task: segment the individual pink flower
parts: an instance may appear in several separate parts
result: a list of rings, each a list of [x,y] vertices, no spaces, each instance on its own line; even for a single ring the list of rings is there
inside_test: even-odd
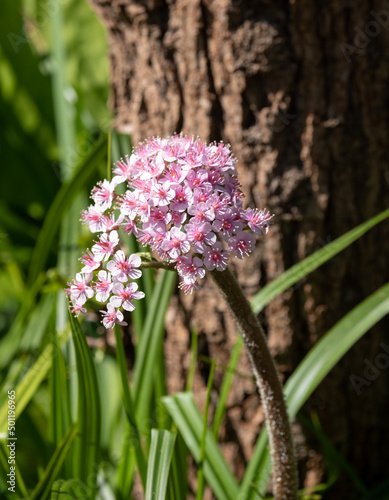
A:
[[[115,215],[116,214],[112,213],[109,215],[103,215],[102,220],[102,224],[101,222],[103,232],[108,233],[114,230],[118,230],[120,226],[124,219],[124,215],[120,214],[118,218],[117,219]]]
[[[81,221],[89,226],[89,228],[92,233],[99,232],[103,231],[103,221],[104,213],[101,207],[92,205],[89,208],[81,213]]]
[[[99,207],[104,211],[112,206],[112,204],[114,197],[114,192],[116,184],[107,180],[103,180],[105,181],[99,183],[92,191],[92,198]]]
[[[71,309],[72,314],[73,313],[75,313],[75,317],[77,317],[81,314],[79,313],[86,314],[87,310],[84,306],[85,305],[77,304]]]
[[[108,303],[107,307],[107,311],[102,310],[99,312],[101,312],[103,316],[103,320],[102,321],[106,329],[111,328],[116,324],[123,326],[127,326],[128,325],[124,320],[123,322],[124,317],[122,312],[120,310],[116,310],[114,306],[110,303]]]
[[[117,175],[113,177],[112,181],[116,184],[131,180],[133,168],[136,161],[136,157],[132,154],[131,157],[126,156],[124,161],[122,158],[117,164],[113,171]]]
[[[116,229],[108,234],[101,234],[99,242],[92,246],[92,251],[94,255],[94,259],[97,261],[107,260],[114,252],[115,248],[119,245],[119,237]]]
[[[177,262],[177,266],[178,274],[183,277],[186,283],[195,283],[199,279],[203,279],[205,275],[205,271],[203,267],[203,261],[199,258],[195,256],[190,255],[181,256]]]
[[[190,221],[196,220],[197,222],[210,221],[214,220],[215,214],[213,207],[208,202],[200,202],[196,204],[191,205],[188,209],[188,213],[194,217]]]
[[[156,177],[162,173],[165,169],[165,163],[162,156],[160,152],[158,152],[155,157],[153,162],[148,162],[147,164],[147,168],[141,170],[140,173],[140,178],[143,180],[148,180],[153,177]]]
[[[188,172],[188,170],[176,164],[171,164],[169,168],[164,171],[164,175],[160,182],[168,182],[171,184],[181,184],[182,182],[185,178]]]
[[[136,236],[137,232],[137,225],[135,221],[125,216],[122,224],[124,233],[125,233],[129,236],[134,233]]]
[[[254,236],[246,231],[242,231],[235,236],[229,239],[229,248],[228,248],[231,252],[235,251],[238,258],[241,259],[248,255],[253,249],[255,245],[255,240]]]
[[[206,245],[210,246],[212,247],[216,242],[216,236],[211,230],[211,224],[208,222],[203,222],[197,223],[189,223],[185,226],[188,241],[192,242],[194,251],[198,253],[203,253]]]
[[[150,194],[150,199],[155,207],[160,207],[168,205],[175,195],[175,191],[171,187],[170,181],[166,181],[162,183],[155,183],[152,187]]]
[[[122,200],[118,203],[120,210],[123,215],[127,215],[132,221],[137,215],[137,210],[140,200],[146,202],[143,195],[141,193],[137,193],[127,190]]]
[[[170,223],[172,219],[172,215],[170,211],[169,213],[168,207],[164,206],[154,206],[150,208],[149,221],[144,226],[149,224],[156,226],[160,228],[165,228],[166,233],[166,226]]]
[[[124,309],[128,311],[132,311],[136,308],[132,301],[135,299],[139,299],[144,298],[145,294],[141,291],[137,291],[138,287],[137,283],[131,282],[125,286],[121,283],[116,283],[113,287],[113,295],[110,300],[110,304],[111,304],[116,308],[122,307]]]
[[[87,248],[87,253],[83,255],[80,259],[80,260],[84,265],[84,266],[81,270],[82,273],[92,273],[100,267],[101,263],[100,261],[95,260],[94,256],[91,251]]]
[[[217,233],[221,233],[222,237],[227,236],[229,237],[236,233],[241,231],[243,227],[243,223],[237,219],[237,211],[229,208],[224,211],[216,213],[216,219],[213,221],[212,226],[213,230]]]
[[[184,187],[179,184],[173,184],[172,187],[174,191],[174,197],[169,207],[173,210],[180,212],[184,211],[189,205],[191,201],[193,195],[191,189]]]
[[[137,279],[141,277],[142,273],[141,269],[137,269],[141,264],[141,260],[139,256],[135,254],[133,254],[127,259],[123,251],[118,249],[114,256],[114,260],[110,260],[107,264],[107,268],[115,279],[121,282],[127,282],[129,278],[133,279]]]
[[[260,211],[256,209],[247,208],[241,215],[242,219],[246,220],[248,226],[255,234],[259,235],[267,233],[269,228],[269,220],[273,217],[266,210]]]
[[[212,184],[208,183],[201,187],[202,188],[197,188],[195,187],[193,191],[193,201],[192,206],[196,206],[200,203],[202,202],[204,203],[209,202],[210,197],[212,196],[213,191]]]
[[[220,242],[216,242],[212,248],[207,247],[204,252],[204,264],[206,268],[210,271],[215,269],[219,271],[224,271],[226,268],[229,255],[228,251],[224,251]]]
[[[90,282],[93,276],[93,273],[77,273],[75,278],[72,283],[68,283],[69,287],[67,290],[68,295],[69,295],[71,300],[74,305],[83,305],[88,299],[92,298],[94,294],[93,290],[90,285]]]
[[[104,270],[102,270],[97,274],[99,280],[93,284],[95,285],[96,299],[99,302],[106,302],[108,299],[112,290],[113,285],[112,281],[111,274]]]
[[[202,187],[211,186],[208,182],[207,184],[208,175],[205,169],[201,169],[197,170],[190,170],[187,175],[185,179],[184,184],[191,189]]]
[[[174,227],[167,233],[169,239],[166,239],[161,246],[162,250],[165,250],[169,255],[171,259],[176,259],[182,254],[187,253],[190,249],[190,244],[187,240],[186,234],[176,227]]]

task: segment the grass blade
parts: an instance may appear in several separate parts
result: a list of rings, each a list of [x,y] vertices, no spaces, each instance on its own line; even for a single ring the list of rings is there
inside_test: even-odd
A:
[[[28,282],[31,286],[44,269],[48,256],[57,233],[63,216],[66,211],[75,197],[85,186],[93,176],[97,167],[106,153],[107,138],[103,136],[95,144],[88,155],[80,160],[75,169],[72,178],[61,186],[46,216],[31,258],[31,263],[29,273]]]
[[[358,305],[330,329],[311,350],[299,365],[286,384],[284,390],[287,402],[289,415],[292,420],[301,407],[329,372],[339,360],[359,339],[383,317],[389,313],[389,284],[386,284]],[[248,500],[256,498],[256,493],[252,485],[262,494],[264,494],[270,473],[270,455],[267,448],[268,440],[266,429],[263,429],[260,436],[242,482],[240,490],[240,497]]]
[[[201,438],[203,427],[203,421],[199,410],[190,393],[179,393],[172,396],[163,397],[163,402],[166,406],[187,446],[197,462],[200,462],[201,450]],[[208,429],[206,437],[204,468],[204,476],[218,500],[235,500],[239,489],[237,481],[228,466],[211,432]]]
[[[64,436],[51,459],[38,483],[29,497],[30,500],[44,500],[50,492],[51,486],[56,478],[69,451],[71,445],[77,433],[77,425],[73,424]]]
[[[78,379],[78,423],[79,431],[76,442],[76,459],[74,465],[75,477],[78,477],[90,486],[90,493],[89,497],[93,499],[97,488],[96,482],[97,476],[95,468],[98,461],[100,437],[101,413],[99,390],[96,371],[90,349],[88,346],[84,335],[77,320],[69,313],[70,323],[75,350]]]
[[[173,499],[187,498],[188,486],[188,473],[187,468],[188,450],[182,437],[179,433],[176,440],[175,449],[172,460],[170,480],[169,482],[170,490],[170,497]],[[173,426],[175,431],[177,427]]]
[[[151,429],[151,442],[148,465],[147,473],[146,496],[146,500],[163,500],[165,497],[168,480],[176,435],[170,431]]]
[[[36,298],[44,282],[45,278],[42,273],[27,291],[20,309],[9,331],[5,337],[0,340],[0,369],[3,369],[15,355],[18,350],[25,331],[24,324],[34,308],[36,303]]]
[[[219,399],[215,412],[212,427],[212,431],[215,438],[217,440],[221,423],[224,416],[228,397],[233,379],[234,374],[238,363],[243,346],[243,341],[241,336],[239,336],[232,351],[228,364],[220,392]]]
[[[208,421],[208,412],[213,379],[216,364],[216,360],[217,359],[213,358],[211,366],[210,373],[208,378],[206,399],[204,411],[203,422],[203,429],[200,446],[200,459],[198,465],[197,483],[197,487],[196,500],[202,500],[204,491],[204,472],[203,467],[205,456],[205,450],[206,438],[208,427],[207,423]]]
[[[134,369],[134,398],[136,409],[137,421],[142,421],[146,418],[151,399],[152,393],[154,369],[156,365],[157,356],[161,351],[164,332],[164,323],[166,311],[176,279],[176,273],[168,271],[162,271],[153,293],[150,307],[147,311],[147,315],[145,325],[141,336]]]
[[[66,377],[66,369],[64,357],[62,353],[59,341],[54,328],[53,329],[54,332],[52,340],[53,351],[52,362],[51,391],[51,408],[50,429],[51,439],[55,446],[58,446],[65,431],[70,426],[71,420],[70,402]]]
[[[122,340],[119,327],[116,324],[115,329],[117,361],[119,367],[121,378],[123,394],[123,403],[124,407],[130,427],[130,442],[135,443],[134,450],[138,468],[143,487],[146,488],[146,483],[147,465],[145,456],[143,451],[140,437],[135,418],[135,407],[133,403],[128,381],[126,362]]]
[[[306,258],[301,262],[282,273],[282,275],[275,279],[252,297],[251,304],[254,312],[258,314],[269,302],[283,292],[346,248],[369,230],[382,221],[389,217],[389,208],[353,229],[348,232]]]
[[[51,367],[52,361],[52,353],[53,349],[51,344],[48,344],[36,361],[31,367],[15,389],[15,398],[17,406],[16,419],[20,416],[29,402],[30,402],[38,388],[47,375]],[[8,408],[7,402],[0,408],[0,433],[6,432],[7,426],[7,416]]]

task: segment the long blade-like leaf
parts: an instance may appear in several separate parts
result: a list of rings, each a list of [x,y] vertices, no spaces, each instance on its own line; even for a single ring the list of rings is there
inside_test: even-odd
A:
[[[205,456],[205,450],[206,440],[208,429],[207,423],[208,419],[208,412],[211,394],[213,379],[216,364],[216,360],[217,359],[213,358],[211,366],[210,373],[208,378],[206,399],[205,403],[203,419],[203,427],[200,445],[200,459],[198,464],[197,483],[197,487],[196,500],[202,500],[205,486],[204,479],[204,472],[203,467]]]
[[[75,350],[77,367],[78,383],[78,423],[79,431],[76,442],[77,446],[76,459],[74,465],[75,475],[83,481],[88,483],[90,487],[90,496],[92,499],[96,489],[97,476],[95,468],[98,461],[100,438],[101,412],[99,390],[96,371],[90,349],[87,344],[83,333],[77,320],[69,313],[70,323]]]
[[[6,366],[10,359],[12,359],[18,350],[25,331],[24,325],[28,317],[34,309],[36,298],[43,285],[45,279],[43,275],[40,275],[28,290],[25,295],[24,300],[18,313],[8,333],[0,340],[0,369],[2,369]]]
[[[60,470],[69,450],[72,443],[76,435],[77,429],[77,425],[73,424],[64,436],[54,453],[44,472],[29,498],[32,500],[42,500],[48,497],[50,489]]]
[[[201,453],[201,440],[203,425],[202,417],[191,393],[179,393],[172,396],[167,396],[162,399],[174,421],[191,453],[197,462],[199,462]],[[224,459],[218,446],[211,432],[208,431],[206,437],[204,468],[204,475],[208,483],[216,496],[220,500],[235,500],[238,493],[238,484],[235,478]]]
[[[134,451],[137,462],[138,469],[144,489],[146,485],[146,459],[143,450],[139,433],[136,422],[135,413],[135,406],[133,402],[129,386],[124,349],[119,327],[116,324],[115,331],[116,342],[117,362],[119,367],[121,378],[123,394],[123,404],[130,427],[130,437],[129,441],[134,444]]]
[[[52,362],[52,345],[48,344],[36,361],[31,367],[21,381],[15,388],[15,399],[17,403],[16,419],[20,416],[27,405],[30,402],[38,388],[49,372]],[[7,403],[0,408],[0,433],[5,432],[7,428],[7,415],[8,410]]]
[[[146,496],[146,500],[161,500],[165,499],[167,485],[170,469],[176,435],[170,431],[151,429],[151,443],[147,473]]]
[[[339,360],[359,339],[383,317],[389,313],[389,283],[371,295],[356,307],[331,328],[312,349],[299,365],[286,384],[284,391],[286,396],[289,416],[293,419],[301,407],[329,372]],[[271,469],[270,464],[270,455],[267,448],[268,442],[267,432],[264,428],[255,448],[254,453],[244,476],[239,493],[239,498],[244,498],[248,500],[257,498],[255,489],[263,494],[266,488]]]
[[[235,345],[233,349],[226,369],[226,373],[224,377],[222,386],[220,391],[219,398],[217,406],[215,410],[215,414],[213,420],[212,429],[214,436],[217,441],[218,438],[219,430],[226,408],[227,404],[227,400],[230,390],[233,379],[234,373],[240,357],[243,346],[243,340],[241,336],[239,336],[236,341]]]
[[[164,332],[164,323],[166,311],[176,279],[176,274],[169,271],[162,271],[153,293],[151,305],[147,312],[146,322],[141,336],[134,369],[134,399],[138,421],[142,421],[146,416],[152,392],[153,382],[153,374],[156,363],[157,356],[161,351]]]
[[[302,261],[284,272],[277,278],[267,285],[252,297],[251,303],[253,310],[258,313],[273,299],[336,255],[347,247],[376,225],[382,221],[389,217],[389,208],[353,229],[348,232],[306,258]]]
[[[64,213],[70,205],[75,196],[86,184],[92,178],[97,166],[106,154],[107,138],[104,136],[99,139],[93,147],[90,153],[78,163],[75,169],[71,180],[63,184],[56,196],[46,216],[35,247],[31,260],[29,275],[29,281],[30,285],[35,281],[44,267]]]

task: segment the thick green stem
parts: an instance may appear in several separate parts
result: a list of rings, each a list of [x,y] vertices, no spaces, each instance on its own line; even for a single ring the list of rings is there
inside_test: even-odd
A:
[[[226,301],[238,325],[245,343],[252,366],[262,400],[268,429],[273,469],[273,492],[275,500],[297,500],[297,471],[290,425],[288,417],[283,393],[276,366],[267,346],[263,330],[261,326],[233,273],[227,268],[224,272],[214,271],[210,273]]]

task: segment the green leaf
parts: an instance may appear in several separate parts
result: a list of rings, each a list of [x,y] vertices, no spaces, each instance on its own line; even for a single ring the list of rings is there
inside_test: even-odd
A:
[[[217,441],[220,426],[225,413],[227,403],[227,399],[229,394],[234,375],[240,356],[243,346],[243,342],[242,337],[239,336],[236,341],[235,345],[233,349],[226,369],[226,373],[224,377],[220,392],[218,403],[215,410],[215,414],[213,419],[212,430],[214,436]]]
[[[371,295],[357,306],[332,327],[323,338],[319,340],[315,346],[304,359],[290,378],[285,386],[285,393],[287,398],[290,417],[294,418],[297,412],[328,373],[348,350],[371,328],[383,317],[389,313],[389,284],[386,284]]]
[[[57,194],[46,216],[35,247],[31,260],[29,276],[29,281],[30,285],[35,282],[40,273],[43,271],[51,248],[59,228],[62,219],[66,211],[75,197],[92,177],[96,170],[96,168],[103,158],[106,153],[107,138],[105,136],[100,138],[92,148],[88,155],[80,160],[75,169],[71,180],[63,184]]]
[[[16,412],[16,419],[20,416],[29,402],[30,402],[38,388],[47,375],[50,369],[52,361],[52,345],[48,344],[36,361],[31,367],[21,381],[15,388],[15,398],[17,411]],[[7,401],[0,409],[0,433],[6,431],[7,427],[7,418],[8,406],[7,408]]]
[[[115,325],[116,350],[117,354],[117,362],[119,367],[121,379],[123,395],[123,404],[130,427],[130,442],[134,444],[134,451],[137,463],[138,469],[144,489],[146,485],[146,459],[143,451],[135,415],[135,409],[130,390],[128,380],[126,363],[122,339],[118,325]]]
[[[100,438],[101,416],[101,412],[98,383],[96,371],[90,349],[86,342],[85,336],[82,332],[78,321],[69,313],[70,322],[76,357],[78,381],[78,426],[79,430],[76,442],[76,449],[74,465],[74,475],[90,486],[90,498],[93,498],[97,487],[96,481],[97,481],[96,465],[98,462]]]
[[[167,485],[170,469],[176,435],[170,431],[151,429],[151,442],[148,465],[147,471],[146,500],[164,500],[165,498]]]
[[[25,331],[25,324],[27,319],[34,309],[36,302],[36,298],[44,282],[45,277],[41,274],[27,291],[23,302],[19,311],[8,333],[0,342],[0,369],[4,368],[14,356],[18,350]]]
[[[51,386],[51,409],[50,428],[51,440],[57,447],[66,430],[70,425],[72,420],[71,417],[70,400],[66,376],[66,369],[64,357],[62,353],[59,340],[54,328],[53,327],[52,344],[53,348],[52,363]]]
[[[208,428],[207,426],[209,405],[211,392],[213,379],[216,364],[216,360],[217,359],[213,358],[211,366],[210,373],[208,379],[207,388],[206,399],[203,418],[203,428],[200,445],[200,458],[198,466],[197,485],[196,500],[202,500],[204,491],[204,471],[203,467],[205,456],[205,449],[206,439]]]
[[[200,441],[203,428],[203,421],[199,409],[194,401],[191,393],[179,393],[172,396],[167,396],[162,399],[174,421],[191,453],[197,462],[199,462],[201,453],[200,449],[201,445]],[[207,481],[218,500],[235,500],[238,493],[238,484],[234,476],[228,466],[211,432],[208,429],[206,437],[204,468],[204,475]]]
[[[88,486],[82,482],[79,478],[75,479],[69,479],[67,480],[59,479],[54,482],[52,486],[50,500],[72,500],[81,498],[83,499],[87,498],[88,492]]]
[[[44,500],[50,492],[51,486],[59,472],[72,444],[77,432],[77,425],[73,424],[64,436],[52,457],[44,472],[29,498],[31,500]]]
[[[139,421],[143,426],[149,417],[150,406],[152,398],[155,379],[155,368],[157,365],[157,359],[161,354],[165,329],[164,324],[166,311],[176,279],[176,275],[172,272],[162,271],[159,275],[159,279],[153,291],[150,304],[146,311],[146,319],[145,324],[139,339],[139,343],[135,359],[133,387],[132,393],[135,406],[135,417],[134,424]],[[122,497],[126,498],[129,494],[131,486],[134,464],[128,447],[125,443],[123,446],[123,459],[120,463],[119,470],[119,480]],[[147,425],[145,428],[139,428],[142,438],[145,429],[146,433],[150,432]],[[130,425],[130,437],[133,432]],[[134,443],[138,443],[138,438],[136,438]]]
[[[269,302],[300,280],[329,260],[347,247],[376,225],[382,221],[389,217],[389,208],[348,232],[306,258],[301,262],[291,267],[253,296],[251,303],[254,312],[258,314]]]
[[[176,279],[176,273],[163,270],[160,274],[159,279],[154,289],[150,306],[147,311],[147,315],[145,325],[140,340],[134,367],[134,398],[136,409],[137,420],[142,421],[146,418],[152,394],[154,369],[156,365],[157,356],[161,351],[165,329],[164,324],[166,311]]]
[[[371,328],[383,317],[389,313],[389,284],[386,284],[358,305],[331,328],[311,350],[299,365],[286,384],[284,389],[290,418],[294,418],[301,407],[325,377],[346,352]],[[239,493],[241,497],[249,500],[257,497],[252,485],[261,493],[265,492],[270,472],[270,455],[268,449],[268,438],[266,429],[263,429],[255,447],[254,453],[244,476]]]
[[[188,457],[189,455],[187,447],[181,435],[178,433],[175,446],[175,451],[173,455],[171,469],[171,473],[169,483],[169,488],[170,498],[174,500],[182,498],[187,498],[188,488]],[[173,425],[175,432],[177,426]]]
[[[55,295],[52,293],[48,293],[43,295],[39,302],[34,309],[32,313],[29,321],[26,327],[22,338],[19,347],[20,350],[25,351],[36,348],[38,347],[42,340],[43,335],[46,329],[52,313],[55,302]]]

